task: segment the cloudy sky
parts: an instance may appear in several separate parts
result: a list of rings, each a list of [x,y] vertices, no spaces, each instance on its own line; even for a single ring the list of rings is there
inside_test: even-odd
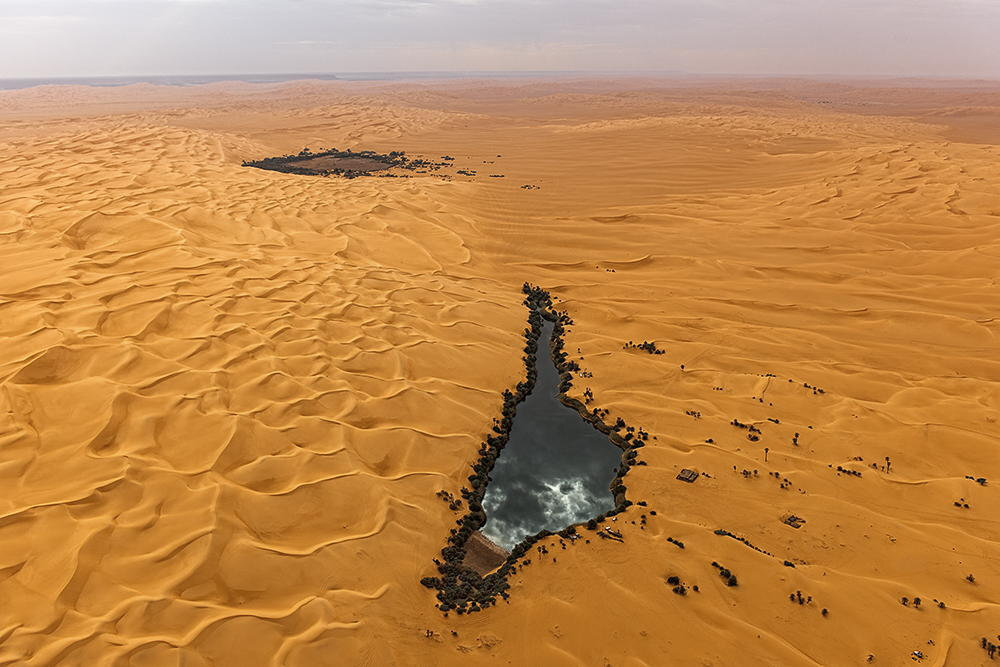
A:
[[[0,0],[0,78],[122,75],[392,71],[577,70],[685,71],[698,73],[955,75],[1000,78],[1000,0]]]

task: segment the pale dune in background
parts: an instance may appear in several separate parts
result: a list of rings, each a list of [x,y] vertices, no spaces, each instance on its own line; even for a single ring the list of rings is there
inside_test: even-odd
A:
[[[219,84],[201,87],[41,88],[0,93],[0,664],[172,665],[463,664],[562,665],[808,665],[905,664],[916,649],[933,665],[981,665],[980,637],[1000,634],[1000,269],[1000,87],[988,83],[632,80],[625,81]],[[434,493],[460,490],[505,390],[521,379],[522,282],[548,288],[575,320],[565,346],[594,377],[575,381],[573,396],[591,387],[599,406],[656,436],[626,480],[634,507],[616,521],[626,543],[599,540],[552,552],[512,578],[511,602],[472,616],[442,616],[420,578],[428,575],[456,517]],[[299,150],[306,145],[456,156],[456,166],[479,170],[475,180],[302,177],[242,168],[240,161]],[[668,353],[654,357],[621,349],[626,340],[653,340]],[[663,580],[674,573],[701,592],[677,596]],[[710,473],[691,486],[673,480],[684,466]],[[733,418],[761,427],[760,443],[729,424]],[[711,561],[735,571],[740,586],[725,587]],[[807,520],[798,531],[780,522],[789,511]],[[815,599],[810,606],[788,602],[796,589]],[[714,533],[729,530],[767,553]],[[901,606],[902,596],[923,598],[922,609]],[[868,466],[892,458],[889,475]]]

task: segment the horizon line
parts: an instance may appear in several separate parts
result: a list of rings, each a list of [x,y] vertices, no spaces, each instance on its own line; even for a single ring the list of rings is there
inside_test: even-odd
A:
[[[0,76],[0,81],[104,80],[156,78],[192,78],[257,77],[299,77],[306,79],[313,77],[333,78],[368,75],[390,75],[415,77],[441,75],[472,78],[478,75],[503,76],[532,75],[537,76],[580,75],[617,76],[648,76],[652,75],[684,77],[774,78],[908,79],[930,79],[1000,81],[1000,75],[948,74],[880,73],[847,73],[825,72],[799,73],[755,72],[751,73],[719,72],[696,72],[664,69],[634,70],[524,70],[373,70],[306,72],[243,72],[136,74],[90,74],[22,76]]]
[[[762,79],[780,80],[785,79],[840,81],[908,81],[973,82],[1000,83],[1000,75],[994,77],[963,74],[909,74],[765,73],[691,72],[680,70],[375,70],[350,72],[229,72],[217,74],[108,74],[96,75],[0,77],[0,91],[24,90],[48,85],[53,86],[81,85],[97,88],[117,88],[144,83],[169,86],[194,86],[233,82],[251,85],[273,85],[313,79],[350,83],[379,82],[383,83],[440,79],[524,78],[624,78],[725,79],[747,80]]]

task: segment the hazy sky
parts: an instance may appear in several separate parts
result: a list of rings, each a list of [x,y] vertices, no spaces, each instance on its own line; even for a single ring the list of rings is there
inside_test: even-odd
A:
[[[1000,78],[1000,0],[0,0],[0,78],[103,75],[475,70],[678,70],[703,73],[773,73],[958,75]]]

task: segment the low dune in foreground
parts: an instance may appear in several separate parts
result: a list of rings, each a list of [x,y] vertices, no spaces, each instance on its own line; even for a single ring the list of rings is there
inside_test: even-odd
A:
[[[63,87],[0,93],[0,664],[35,665],[805,665],[910,664],[988,664],[981,638],[1000,645],[1000,182],[1000,85],[973,82],[633,81],[460,81],[396,84],[301,82],[278,85]],[[457,516],[437,492],[459,493],[506,390],[522,379],[523,282],[547,288],[575,321],[564,342],[585,373],[570,392],[655,436],[626,478],[632,507],[615,521],[624,541],[591,539],[562,550],[556,537],[511,579],[510,601],[476,614],[443,616],[421,578],[429,576]],[[240,167],[243,161],[301,151],[304,147],[406,152],[455,165],[405,178],[300,176]],[[655,341],[663,356],[622,347],[629,341]],[[707,473],[690,485],[674,479],[683,467]],[[739,586],[728,586],[713,562],[736,574]],[[673,575],[698,592],[672,593]],[[732,421],[760,429],[758,441]]]

